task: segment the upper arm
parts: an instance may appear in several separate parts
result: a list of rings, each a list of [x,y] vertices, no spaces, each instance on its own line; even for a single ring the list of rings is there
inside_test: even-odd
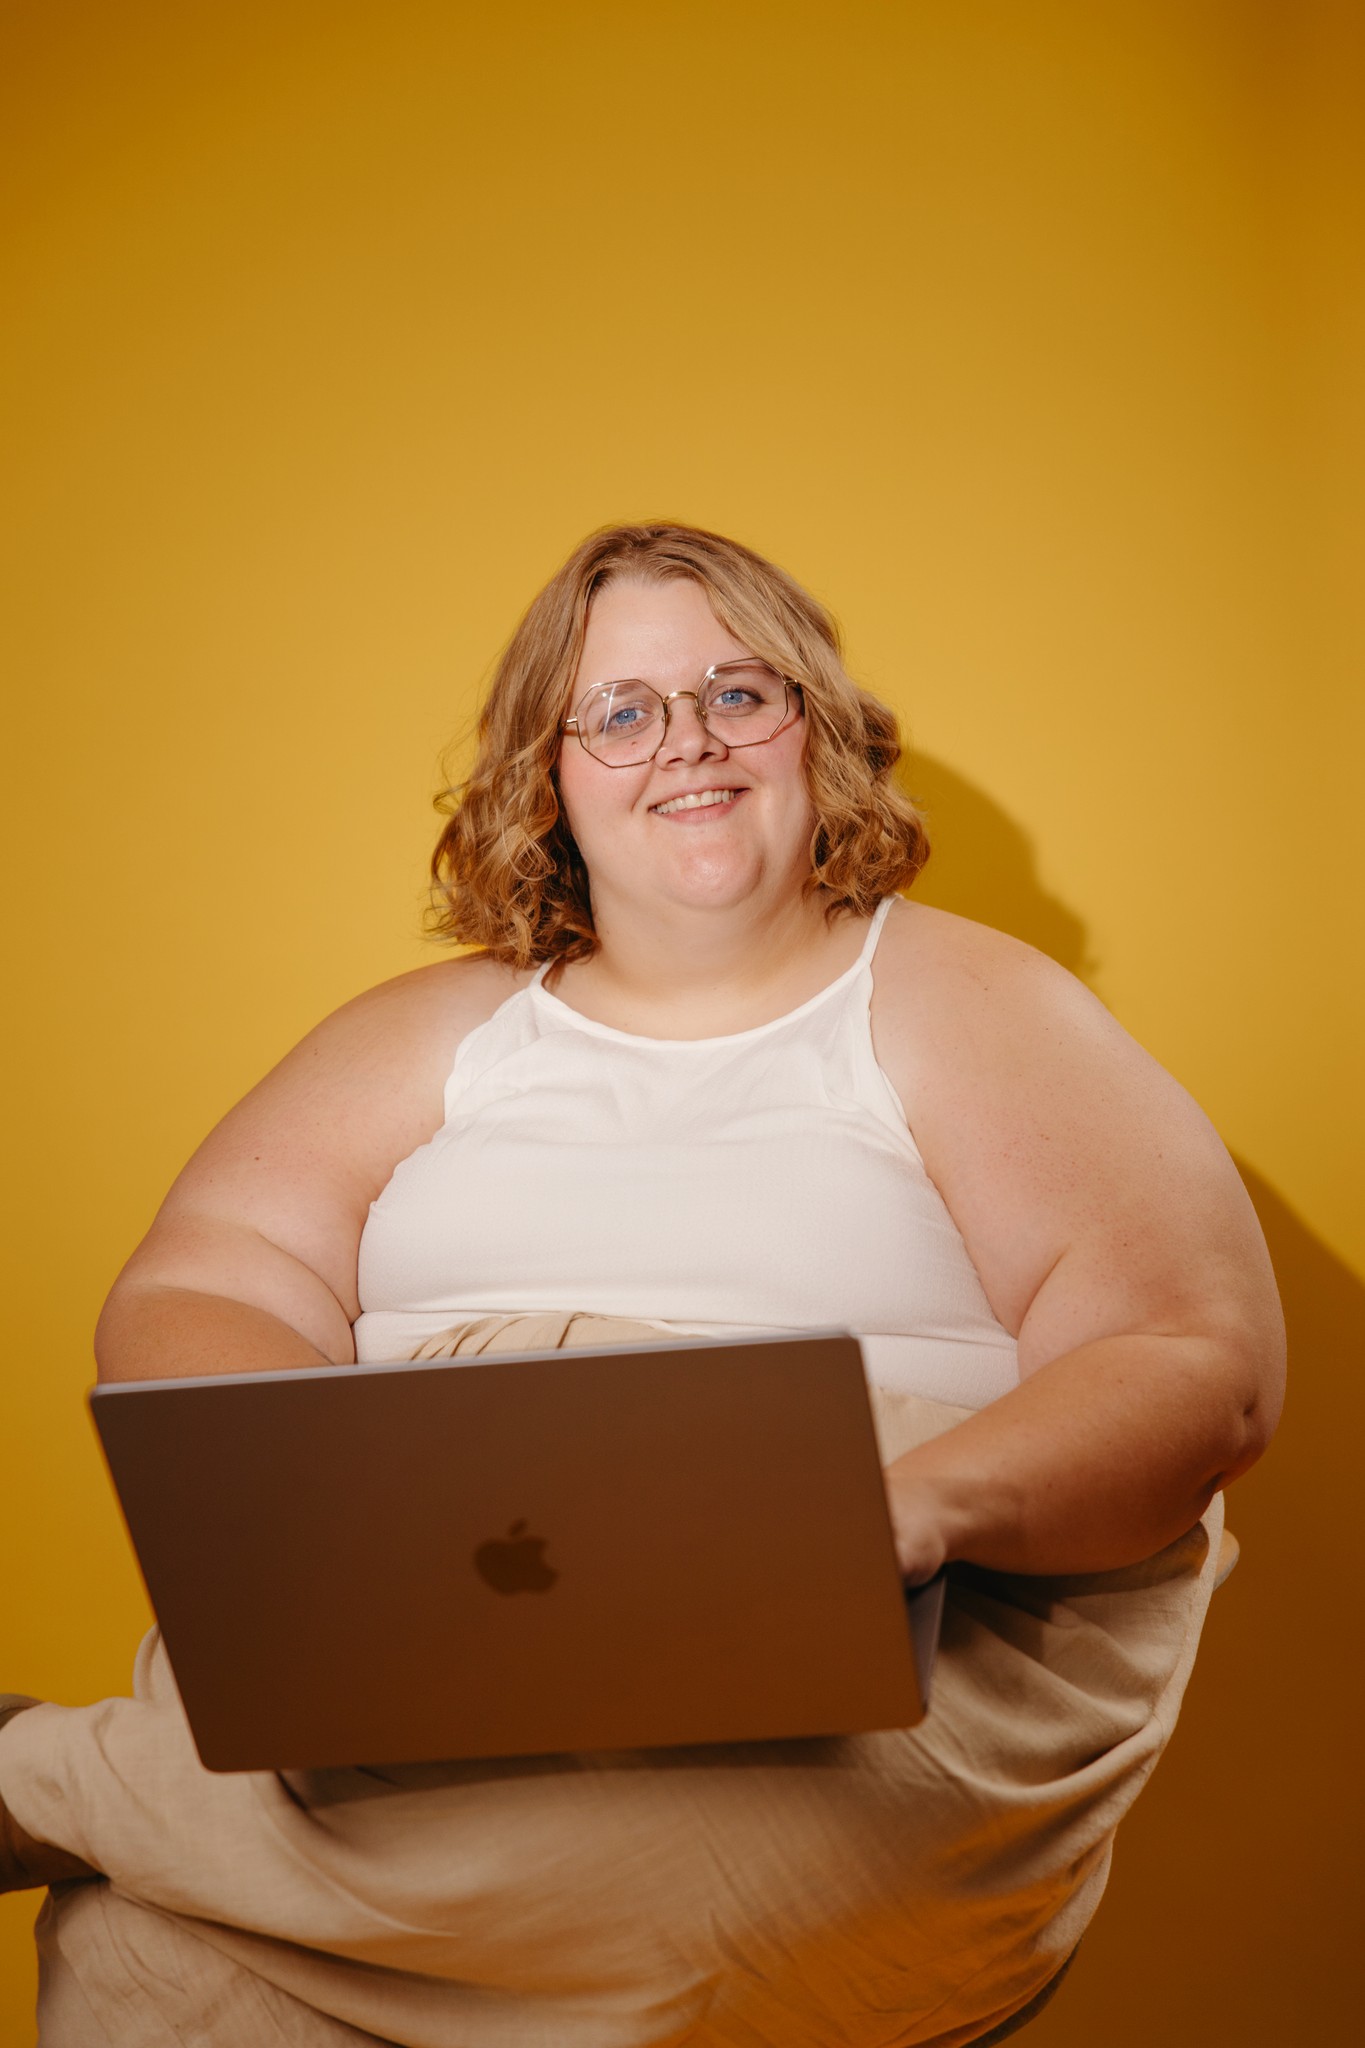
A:
[[[1277,1406],[1283,1340],[1278,1301],[1263,1238],[1239,1175],[1210,1123],[1183,1089],[1136,1044],[1090,992],[1052,961],[1000,933],[912,905],[910,917],[892,919],[897,934],[884,971],[878,960],[878,1051],[901,1095],[928,1169],[960,1230],[997,1318],[1017,1337],[1021,1376],[1096,1338],[1137,1334],[1210,1337],[1259,1398]]]
[[[319,1025],[221,1121],[185,1167],[116,1285],[111,1305],[145,1288],[183,1289],[246,1303],[273,1313],[334,1360],[351,1356],[349,1328],[359,1310],[356,1290],[359,1241],[370,1206],[399,1161],[427,1140],[442,1122],[442,1091],[459,1039],[511,992],[508,972],[478,958],[418,970],[359,997]]]

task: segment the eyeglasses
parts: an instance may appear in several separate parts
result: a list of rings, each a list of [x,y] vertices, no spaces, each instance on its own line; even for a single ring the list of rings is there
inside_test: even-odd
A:
[[[613,768],[640,765],[653,759],[665,741],[671,704],[678,698],[691,698],[702,727],[728,749],[761,744],[776,736],[787,720],[793,690],[800,699],[800,686],[759,659],[751,658],[714,665],[706,671],[695,691],[673,691],[664,696],[640,679],[627,679],[597,686],[582,699],[572,716],[562,722],[561,731],[576,733],[582,747],[595,759]]]

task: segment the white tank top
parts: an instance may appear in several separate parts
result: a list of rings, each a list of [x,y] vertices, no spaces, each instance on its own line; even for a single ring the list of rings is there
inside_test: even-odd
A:
[[[646,1320],[678,1332],[721,1335],[842,1326],[861,1336],[870,1378],[881,1385],[978,1408],[1018,1383],[1015,1341],[994,1317],[960,1234],[926,1171],[896,1093],[874,1057],[870,1019],[873,953],[893,897],[879,905],[858,960],[825,989],[783,1017],[745,1031],[694,1041],[635,1036],[580,1015],[543,987],[547,967],[461,1042],[445,1091],[445,1122],[430,1141],[400,1163],[370,1210],[360,1243],[357,1355],[361,1363],[406,1357],[454,1321],[488,1313],[576,1311]]]

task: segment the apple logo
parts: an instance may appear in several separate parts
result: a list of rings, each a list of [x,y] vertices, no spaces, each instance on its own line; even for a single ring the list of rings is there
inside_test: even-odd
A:
[[[526,1535],[527,1522],[522,1518],[509,1527],[506,1539],[491,1539],[481,1544],[472,1555],[477,1572],[491,1588],[501,1594],[546,1591],[556,1583],[559,1573],[545,1562],[543,1555],[546,1540]]]

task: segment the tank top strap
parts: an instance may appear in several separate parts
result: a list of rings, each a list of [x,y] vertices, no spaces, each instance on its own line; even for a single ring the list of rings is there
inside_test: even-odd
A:
[[[855,964],[859,969],[870,964],[876,951],[880,936],[890,910],[897,898],[892,894],[882,898],[872,918],[861,951]]]

